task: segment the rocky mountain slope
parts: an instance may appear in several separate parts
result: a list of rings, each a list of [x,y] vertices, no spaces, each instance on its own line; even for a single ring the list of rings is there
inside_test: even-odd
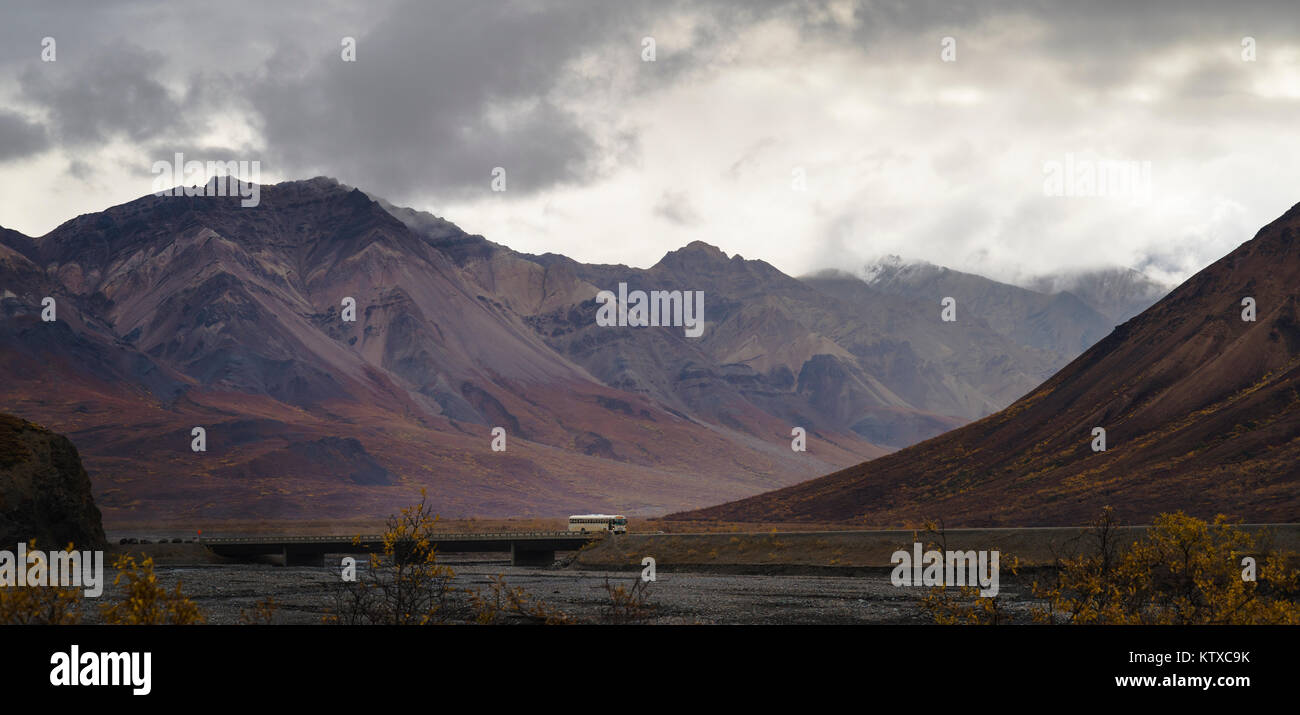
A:
[[[1099,342],[1036,390],[995,415],[898,452],[792,487],[679,516],[736,520],[831,520],[883,526],[939,518],[948,526],[1085,524],[1103,505],[1112,505],[1126,521],[1143,522],[1157,512],[1182,509],[1203,517],[1222,512],[1256,522],[1292,522],[1300,512],[1300,336],[1300,315],[1295,286],[1300,284],[1300,209],[1299,205]],[[1243,300],[1254,299],[1256,320],[1243,320]],[[1105,451],[1094,450],[1097,428],[1105,429]]]
[[[244,209],[235,197],[148,197],[67,222],[40,239],[8,233],[0,249],[0,368],[7,377],[0,389],[4,407],[73,436],[96,478],[96,492],[109,518],[206,519],[386,514],[427,485],[446,515],[520,516],[606,510],[648,513],[763,490],[885,452],[847,430],[813,429],[808,452],[790,451],[791,423],[742,400],[696,415],[644,393],[606,382],[550,345],[525,309],[501,303],[433,242],[438,232],[415,232],[366,195],[328,179],[263,186],[259,207]],[[647,339],[681,343],[680,331],[663,328]],[[506,451],[491,449],[493,427],[506,429]],[[56,300],[57,321],[40,319],[45,297]],[[205,451],[194,451],[195,428],[204,429]],[[592,335],[605,341],[624,331],[601,329]],[[353,304],[356,322],[342,320]],[[592,305],[594,289],[579,299]]]
[[[863,271],[863,281],[879,291],[933,304],[943,297],[953,297],[956,301],[959,319],[981,321],[997,334],[1006,336],[1019,345],[1044,352],[1053,361],[1052,372],[1106,335],[1118,324],[1099,312],[1076,294],[1053,288],[1041,292],[926,263],[909,263],[893,257],[868,265]]]
[[[1106,318],[1112,325],[1119,325],[1141,312],[1168,293],[1174,287],[1154,280],[1135,270],[1123,268],[1081,270],[1037,277],[1027,282],[1026,288],[1043,293],[1057,293],[1068,292],[1077,297]]]
[[[789,423],[820,429],[849,430],[872,443],[897,449],[1000,409],[1033,388],[1082,350],[1084,338],[1102,334],[1105,320],[1085,308],[1082,321],[1056,315],[1059,326],[1077,337],[1069,354],[1035,347],[998,322],[984,317],[985,304],[965,305],[958,322],[941,322],[939,297],[879,290],[850,275],[827,272],[795,280],[762,261],[727,255],[700,241],[670,253],[649,269],[579,263],[563,256],[522,254],[477,236],[465,235],[432,215],[389,206],[391,211],[418,232],[430,226],[428,238],[499,303],[525,317],[552,347],[610,385],[650,396],[685,412],[703,412],[724,423],[743,413],[736,405],[754,406]],[[606,332],[594,325],[595,304],[589,299],[598,289],[614,290],[621,282],[633,289],[705,289],[709,329],[697,342],[666,332],[633,331]],[[1056,298],[970,276],[968,278],[1038,298],[1045,304],[1075,298]]]

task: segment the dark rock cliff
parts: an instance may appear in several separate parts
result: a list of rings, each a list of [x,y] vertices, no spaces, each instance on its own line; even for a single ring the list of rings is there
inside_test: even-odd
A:
[[[33,423],[8,415],[0,414],[0,549],[13,549],[16,544],[35,538],[42,550],[62,547],[71,541],[77,548],[103,548],[106,543],[100,512],[93,502],[90,479],[82,464],[76,448],[68,439]]]

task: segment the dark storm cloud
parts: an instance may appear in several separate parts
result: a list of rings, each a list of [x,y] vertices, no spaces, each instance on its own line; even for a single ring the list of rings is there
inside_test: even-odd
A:
[[[24,157],[38,153],[46,148],[49,143],[44,127],[37,123],[30,122],[20,115],[0,110],[0,162]]]
[[[630,71],[630,91],[647,92],[734,60],[714,54],[746,27],[774,18],[795,26],[811,41],[862,49],[907,45],[903,59],[937,52],[915,36],[977,25],[997,18],[1034,17],[1048,29],[1039,41],[1056,52],[1076,54],[1069,81],[1101,87],[1123,80],[1126,58],[1187,36],[1189,23],[1202,35],[1210,28],[1280,32],[1272,2],[1227,9],[1212,3],[1144,3],[1107,2],[1105,12],[1083,12],[1071,3],[858,1],[850,6],[851,23],[828,2],[714,0],[702,3],[588,2],[410,2],[374,6],[381,15],[365,26],[336,6],[314,6],[308,34],[282,32],[302,6],[258,7],[272,36],[257,36],[243,17],[204,13],[202,26],[188,24],[183,35],[211,53],[223,35],[233,42],[228,59],[257,55],[244,48],[269,48],[259,66],[234,68],[211,57],[174,57],[181,48],[143,49],[138,35],[99,38],[101,46],[87,46],[95,25],[114,26],[151,13],[149,3],[97,3],[23,14],[22,33],[4,30],[7,51],[24,44],[34,60],[43,28],[64,38],[58,65],[27,62],[19,76],[23,100],[48,112],[50,134],[61,143],[80,147],[123,137],[156,150],[194,142],[214,110],[247,109],[263,135],[267,162],[291,177],[325,172],[382,194],[409,196],[428,191],[445,199],[487,191],[494,167],[505,167],[509,191],[524,195],[559,184],[588,184],[636,149],[635,127],[610,127],[603,116],[587,116],[578,99],[610,82],[611,63],[626,62],[640,71]],[[979,62],[979,53],[997,52],[968,33],[958,33],[962,61]],[[641,37],[658,34],[657,62],[640,67]],[[190,72],[179,85],[165,85],[159,71],[170,64]],[[356,37],[358,62],[342,61],[340,39]],[[575,72],[575,62],[596,48],[603,53]],[[686,27],[670,21],[684,13],[696,19]],[[33,151],[31,132],[16,150]]]
[[[83,61],[65,59],[51,63],[32,63],[19,76],[22,98],[44,109],[48,115],[50,131],[62,144],[70,146],[96,145],[119,138],[146,145],[167,136],[190,136],[203,129],[202,112],[209,107],[208,85],[200,79],[192,79],[183,95],[174,95],[156,76],[157,69],[165,65],[168,58],[163,54],[124,44],[99,49]]]
[[[561,106],[553,92],[568,63],[591,43],[608,41],[617,28],[611,5],[563,3],[539,13],[526,3],[411,3],[401,6],[366,35],[357,36],[356,62],[343,62],[339,42],[316,52],[314,61],[301,75],[272,71],[252,92],[252,103],[262,120],[266,143],[284,166],[340,172],[350,181],[384,194],[400,194],[415,190],[488,192],[493,167],[505,167],[508,191],[526,193],[558,183],[589,180],[597,169],[600,149],[580,116]],[[338,37],[353,36],[348,27],[338,27]]]
[[[560,184],[587,184],[636,151],[636,127],[610,127],[607,116],[588,116],[575,103],[586,93],[601,93],[621,71],[629,92],[649,92],[713,65],[713,50],[729,41],[736,30],[771,14],[787,3],[673,3],[552,1],[546,2],[411,2],[374,5],[376,16],[363,21],[339,8],[314,4],[244,5],[265,17],[264,27],[251,27],[236,4],[226,16],[199,9],[187,14],[145,2],[98,3],[25,13],[19,26],[0,31],[17,64],[22,101],[47,113],[50,133],[63,146],[85,148],[123,138],[142,146],[148,155],[196,143],[216,112],[246,111],[261,133],[265,162],[289,177],[325,173],[391,196],[431,193],[444,199],[487,191],[494,166],[506,169],[509,195],[525,195]],[[57,63],[37,63],[40,36],[47,31],[58,38],[60,57]],[[650,35],[660,42],[655,63],[641,63],[642,37]],[[679,36],[663,35],[683,29],[670,21],[684,10],[702,17]],[[357,62],[343,62],[340,41],[345,36],[357,39]],[[602,53],[576,72],[573,64],[595,50]],[[307,8],[301,24],[311,31],[287,32]],[[135,27],[131,19],[151,19],[150,25]]]
[[[265,143],[286,168],[351,174],[356,183],[373,182],[377,191],[389,187],[441,189],[485,186],[492,166],[506,167],[512,190],[525,192],[557,183],[588,181],[598,172],[604,147],[593,122],[556,92],[584,89],[571,63],[593,47],[623,46],[627,60],[638,60],[641,37],[666,27],[661,21],[684,12],[704,17],[682,38],[659,37],[660,51],[653,70],[634,74],[635,86],[645,90],[714,64],[712,50],[746,26],[776,17],[799,26],[809,39],[863,49],[902,45],[931,60],[938,43],[916,43],[918,33],[958,30],[962,61],[974,63],[997,50],[969,33],[980,24],[1024,15],[1042,21],[1045,31],[1037,41],[1057,56],[1072,57],[1069,81],[1100,88],[1121,82],[1133,58],[1169,43],[1221,33],[1226,47],[1253,32],[1266,47],[1268,35],[1294,36],[1300,28],[1289,1],[1226,4],[1202,1],[1054,3],[1019,0],[968,2],[863,1],[850,4],[851,24],[827,2],[716,0],[700,3],[595,2],[414,2],[373,6],[384,15],[367,30],[334,5],[247,5],[242,10],[256,9],[271,36],[256,36],[236,4],[226,16],[202,10],[203,25],[188,24],[180,38],[210,48],[214,37],[228,37],[231,60],[250,48],[275,48],[263,66],[227,72],[224,102],[237,98],[249,102],[263,128]],[[161,6],[138,2],[86,2],[54,6],[6,2],[5,14],[16,19],[0,32],[0,59],[36,58],[44,31],[62,38],[60,69],[81,60],[68,71],[27,63],[19,76],[25,101],[50,109],[51,132],[59,141],[80,144],[105,141],[117,135],[139,142],[202,131],[202,110],[210,109],[223,58],[173,56],[183,48],[141,49],[137,34],[97,37],[101,45],[87,58],[97,28],[125,33],[128,18],[166,17]],[[199,63],[181,94],[170,92],[157,76],[161,66]],[[358,38],[358,63],[343,63],[337,41],[346,35]],[[314,30],[305,37],[283,32],[296,15]],[[619,58],[600,57],[589,81],[593,89],[606,78],[599,65]]]
[[[284,58],[312,57],[305,66],[272,71],[249,93],[262,121],[267,145],[285,168],[343,173],[353,182],[390,195],[428,191],[443,197],[488,192],[493,167],[506,169],[509,191],[527,194],[559,184],[583,184],[597,180],[608,163],[635,149],[635,131],[604,126],[601,119],[565,105],[589,92],[599,93],[622,68],[630,74],[631,91],[651,91],[711,64],[711,50],[734,28],[768,15],[778,3],[705,3],[707,21],[693,25],[684,37],[663,37],[661,21],[693,6],[688,3],[560,2],[404,3],[357,41],[356,63],[342,62],[339,43],[302,54],[286,51]],[[655,63],[641,63],[642,38],[658,35]],[[579,70],[572,63],[597,47],[605,51]],[[339,26],[338,37],[353,36],[347,27]]]

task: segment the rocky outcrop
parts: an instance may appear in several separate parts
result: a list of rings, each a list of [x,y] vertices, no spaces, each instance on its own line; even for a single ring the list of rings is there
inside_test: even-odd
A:
[[[93,501],[90,479],[82,464],[77,450],[70,440],[33,423],[8,415],[0,414],[0,549],[12,549],[17,543],[35,539],[42,549],[62,547],[71,542],[80,548],[103,548],[106,543],[100,512]]]

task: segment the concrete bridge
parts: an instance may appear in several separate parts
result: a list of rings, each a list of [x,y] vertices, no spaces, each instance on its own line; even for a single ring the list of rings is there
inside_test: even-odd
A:
[[[379,552],[383,549],[383,535],[363,535],[358,538],[343,536],[275,536],[219,538],[204,538],[199,541],[219,556],[245,558],[270,555],[283,555],[285,566],[325,566],[324,555],[335,553],[349,554]],[[562,531],[558,532],[449,533],[433,535],[432,545],[441,553],[496,552],[510,552],[512,565],[540,566],[553,564],[556,551],[575,551],[597,538],[598,534]]]

